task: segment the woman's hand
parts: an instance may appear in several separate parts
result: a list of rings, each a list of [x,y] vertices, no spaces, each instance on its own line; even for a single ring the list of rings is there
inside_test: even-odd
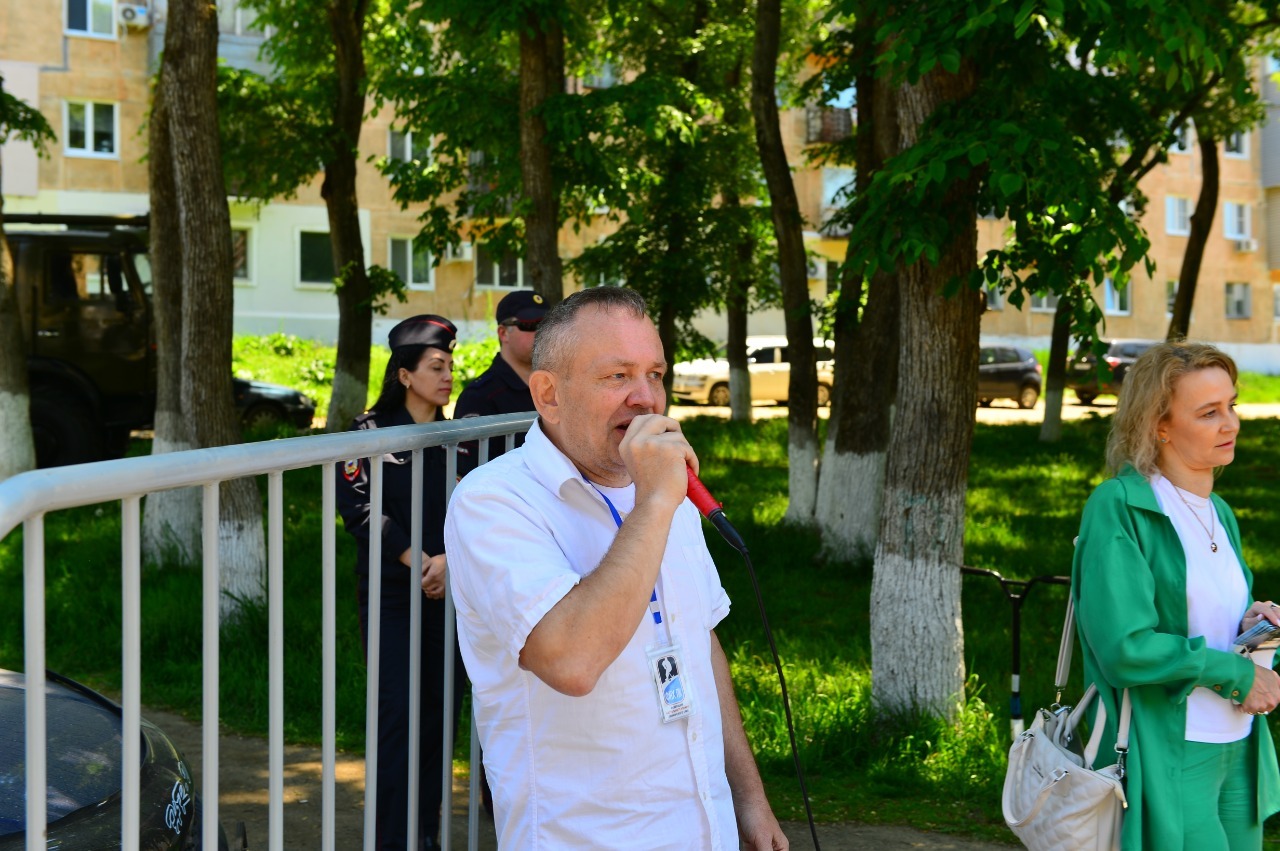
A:
[[[421,584],[423,591],[429,599],[442,599],[445,590],[446,555],[442,553],[423,560],[423,572]]]
[[[1243,632],[1255,626],[1264,619],[1280,627],[1280,605],[1268,600],[1254,602],[1245,613],[1240,624],[1240,632]]]
[[[1271,669],[1256,665],[1254,683],[1240,707],[1240,711],[1252,715],[1267,714],[1280,704],[1280,675]]]

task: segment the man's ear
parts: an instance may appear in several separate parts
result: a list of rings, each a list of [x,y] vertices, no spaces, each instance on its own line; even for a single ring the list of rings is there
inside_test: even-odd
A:
[[[535,407],[542,420],[552,424],[558,424],[560,419],[559,412],[557,378],[555,374],[546,370],[538,370],[530,373],[529,386]]]

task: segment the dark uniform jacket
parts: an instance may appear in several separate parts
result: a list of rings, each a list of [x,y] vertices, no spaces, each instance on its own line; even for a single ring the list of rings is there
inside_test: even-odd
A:
[[[383,473],[383,515],[381,519],[382,548],[381,565],[385,593],[388,579],[404,581],[391,583],[389,587],[404,585],[406,596],[408,591],[408,570],[398,557],[411,546],[411,451],[384,454]],[[368,573],[371,496],[369,459],[356,459],[337,465],[337,505],[347,531],[355,538],[357,545],[356,569],[364,586]],[[428,556],[444,552],[443,531],[445,508],[446,450],[439,446],[423,449],[422,549]],[[402,408],[395,412],[386,414],[365,413],[354,419],[352,429],[384,428],[412,424],[413,420],[406,409]]]
[[[456,402],[453,415],[455,420],[470,416],[483,416],[501,414],[531,412],[535,410],[529,387],[499,353],[495,357],[490,367],[479,377],[465,388]],[[495,458],[505,450],[505,438],[492,438],[490,442],[489,459]],[[471,450],[472,464],[478,459],[474,442],[463,445]],[[521,447],[525,438],[524,434],[517,434],[514,446]]]

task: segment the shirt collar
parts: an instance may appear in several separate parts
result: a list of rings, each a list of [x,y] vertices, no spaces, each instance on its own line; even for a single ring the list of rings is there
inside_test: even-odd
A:
[[[541,428],[541,421],[539,417],[534,421],[527,434],[523,447],[526,463],[535,479],[545,488],[556,495],[563,501],[566,497],[566,486],[584,488],[589,487],[582,474],[568,457],[555,445]]]

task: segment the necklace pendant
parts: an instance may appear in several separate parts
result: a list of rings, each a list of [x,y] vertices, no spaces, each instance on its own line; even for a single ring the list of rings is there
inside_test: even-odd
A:
[[[1211,552],[1216,553],[1218,550],[1218,546],[1215,542],[1211,542]]]

